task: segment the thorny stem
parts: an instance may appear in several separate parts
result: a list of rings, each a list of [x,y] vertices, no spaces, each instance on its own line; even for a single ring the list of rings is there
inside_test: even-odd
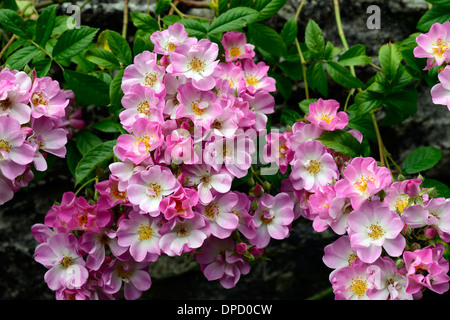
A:
[[[16,37],[16,36],[14,33],[12,36],[6,44],[2,49],[0,53],[0,60],[1,58],[8,48],[14,41]]]
[[[304,5],[306,0],[302,0],[298,8],[297,9],[295,16],[295,21],[297,22],[299,18],[301,11]]]
[[[301,62],[303,76],[305,88],[305,91],[306,99],[309,99],[309,93],[308,84],[306,76],[306,67],[305,69],[306,62],[303,56],[302,51],[298,40],[296,37],[295,41],[298,52]]]
[[[124,0],[124,4],[123,19],[122,36],[122,37],[126,39],[127,35],[128,23],[128,14],[129,8],[128,3],[129,5],[129,0]]]
[[[295,42],[296,46],[301,62],[302,71],[305,88],[305,93],[306,99],[309,99],[309,91],[307,79],[306,74],[306,62],[303,55],[298,39],[296,37]],[[295,22],[297,23],[301,12],[306,0],[302,0],[298,8],[297,9],[295,16]]]
[[[375,113],[371,111],[371,115],[377,138],[380,156],[381,165],[386,166],[384,154],[383,149],[383,144],[380,132],[376,118]]]
[[[28,40],[39,49],[45,53],[51,60],[57,64],[62,71],[64,71],[64,67],[54,59],[52,55],[49,54],[51,53],[49,53],[43,48],[41,46],[35,42],[31,40]]]
[[[350,49],[349,48],[342,25],[341,16],[340,11],[339,0],[333,0],[334,8],[336,23],[341,41],[346,51]],[[350,66],[350,70],[353,76],[355,76],[355,71],[354,66]]]
[[[171,2],[170,1],[170,5],[174,12],[175,11],[182,19],[185,18],[200,19],[210,21],[212,21],[212,19],[203,17],[189,15],[185,14],[178,9],[176,5]]]

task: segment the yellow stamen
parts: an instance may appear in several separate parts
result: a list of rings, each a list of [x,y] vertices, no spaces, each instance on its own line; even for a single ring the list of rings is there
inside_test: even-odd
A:
[[[248,86],[255,86],[259,82],[257,78],[253,75],[247,75],[249,76],[245,76],[244,78]]]
[[[376,240],[380,239],[385,233],[381,227],[377,224],[373,224],[369,226],[368,234],[371,239]]]
[[[219,212],[219,208],[217,204],[213,202],[210,202],[204,209],[204,213],[209,219],[213,219],[218,216]]]
[[[353,294],[357,295],[359,299],[366,294],[366,290],[368,289],[367,282],[367,281],[362,279],[359,277],[358,277],[354,279],[353,278],[350,287],[350,292]]]
[[[71,257],[65,256],[59,263],[61,268],[66,269],[72,265],[73,265],[73,258]]]
[[[142,240],[140,241],[151,239],[153,235],[153,229],[147,224],[141,224],[137,232],[138,232],[139,235],[138,240]]]
[[[2,149],[7,152],[11,152],[10,151],[12,147],[10,143],[2,139],[0,139],[0,149]]]
[[[200,116],[204,114],[205,110],[198,107],[198,105],[200,102],[200,100],[196,100],[191,102],[191,107],[192,111],[195,115]]]
[[[189,62],[188,66],[189,70],[192,70],[200,74],[205,71],[206,63],[205,64],[204,60],[199,60],[199,59],[195,57]]]
[[[241,55],[241,51],[240,48],[236,47],[232,47],[229,51],[230,56],[233,57],[237,57]]]
[[[309,165],[309,167],[307,169],[308,172],[313,175],[317,175],[320,172],[321,168],[321,163],[319,161],[315,160],[310,160]]]

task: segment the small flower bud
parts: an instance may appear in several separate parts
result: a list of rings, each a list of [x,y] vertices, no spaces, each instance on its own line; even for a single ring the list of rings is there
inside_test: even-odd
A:
[[[251,247],[249,250],[250,253],[256,258],[257,258],[261,257],[264,251],[264,249],[256,248],[258,247]]]
[[[424,232],[424,236],[428,239],[432,239],[436,236],[437,232],[436,231],[433,227],[431,227],[427,228]]]
[[[236,245],[236,252],[241,255],[245,254],[247,250],[247,244],[243,242],[242,242]]]

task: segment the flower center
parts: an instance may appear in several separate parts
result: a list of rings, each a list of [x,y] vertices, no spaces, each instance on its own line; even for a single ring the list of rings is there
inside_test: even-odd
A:
[[[248,86],[254,86],[259,82],[257,78],[253,75],[251,75],[244,77],[244,78]]]
[[[37,106],[38,105],[48,105],[48,101],[47,100],[43,98],[43,96],[42,92],[37,92],[33,94],[31,100],[33,104],[33,105]]]
[[[219,208],[217,204],[213,202],[211,202],[205,207],[204,212],[204,214],[210,219],[214,219],[219,213]]]
[[[236,47],[232,47],[229,51],[230,56],[233,57],[237,57],[241,55],[241,51],[240,48]]]
[[[132,277],[133,273],[133,270],[128,271],[124,270],[123,266],[119,266],[116,268],[116,272],[117,276],[124,280],[127,280]]]
[[[72,265],[73,263],[73,259],[72,257],[64,256],[62,260],[59,263],[61,268],[66,269]]]
[[[126,192],[119,191],[118,186],[119,185],[112,185],[111,188],[111,192],[110,192],[113,197],[113,198],[118,199],[124,201],[126,198]]]
[[[328,114],[321,114],[320,116],[315,119],[318,120],[322,120],[326,122],[328,124],[330,124],[332,119],[334,118]]]
[[[364,176],[359,179],[358,178],[354,184],[354,187],[362,194],[366,193],[367,191],[367,181],[369,180],[373,182],[374,182],[374,178],[364,177]]]
[[[10,152],[10,151],[12,147],[10,143],[2,139],[0,139],[0,149],[2,149],[6,151],[6,152]]]
[[[167,45],[167,51],[172,52],[177,49],[177,45],[176,45],[171,42],[170,41]]]
[[[433,50],[434,54],[442,58],[444,53],[448,50],[450,49],[448,45],[448,42],[444,41],[443,41],[440,39],[433,44]]]
[[[286,157],[286,154],[289,149],[285,144],[283,144],[279,146],[279,157],[283,158]]]
[[[153,184],[150,184],[147,191],[147,195],[152,198],[155,198],[160,196],[162,189],[162,188],[159,184],[155,183],[151,183]]]
[[[355,253],[351,253],[349,256],[348,261],[348,263],[349,267],[357,258],[358,260],[358,256]]]
[[[399,213],[403,213],[403,210],[407,207],[408,203],[408,198],[406,197],[398,197],[394,205],[395,209],[397,209],[401,212]]]
[[[308,172],[313,175],[317,175],[320,172],[321,168],[321,163],[319,161],[315,160],[310,160],[306,167]]]
[[[176,232],[176,235],[180,237],[184,237],[188,235],[189,235],[189,230],[183,225],[179,225]]]
[[[6,98],[5,100],[0,101],[0,106],[5,112],[7,109],[11,109],[13,104],[10,98]]]
[[[195,115],[200,116],[204,114],[206,108],[204,109],[199,107],[200,100],[196,100],[191,102],[191,107],[192,111]]]
[[[152,136],[144,135],[137,138],[138,140],[137,144],[144,143],[146,150],[148,151],[151,147],[154,141],[154,137]]]
[[[209,174],[205,174],[200,177],[200,182],[204,184],[204,185],[208,185],[210,183],[210,179],[211,179]]]
[[[148,101],[143,101],[138,104],[137,111],[144,114],[148,116],[150,113],[150,105]]]
[[[139,235],[138,240],[142,241],[145,240],[151,239],[153,235],[153,229],[147,224],[141,224],[139,227],[138,231],[137,231]]]
[[[381,227],[377,224],[373,224],[369,226],[368,234],[371,239],[376,240],[380,239],[385,233]]]
[[[358,299],[365,295],[367,288],[367,281],[362,279],[359,277],[352,279],[352,281],[350,287],[350,292],[358,296]]]
[[[272,222],[274,218],[269,212],[270,211],[264,210],[261,215],[261,220],[264,224],[268,224],[272,223]]]
[[[152,87],[155,85],[158,79],[157,78],[157,74],[154,72],[150,72],[146,74],[144,81],[144,85]]]
[[[189,63],[188,66],[189,70],[192,70],[200,74],[205,71],[206,63],[205,64],[204,60],[199,60],[198,58],[194,57],[193,58]]]

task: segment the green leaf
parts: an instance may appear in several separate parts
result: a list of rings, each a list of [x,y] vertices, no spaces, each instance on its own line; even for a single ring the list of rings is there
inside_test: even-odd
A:
[[[47,58],[44,59],[40,60],[32,63],[32,67],[36,70],[36,76],[39,78],[46,77],[51,67],[52,62],[51,59]]]
[[[123,108],[121,102],[121,100],[124,95],[124,94],[121,88],[122,79],[124,74],[124,70],[122,68],[116,75],[111,82],[110,85],[109,89],[110,103],[109,107],[113,109],[113,113],[117,113]]]
[[[108,45],[111,50],[112,54],[121,62],[126,66],[130,65],[133,61],[132,54],[130,46],[126,40],[117,32],[112,30],[107,30],[107,41]]]
[[[254,0],[231,0],[229,5],[230,9],[233,8],[241,6],[242,7],[249,7],[253,5]]]
[[[208,31],[208,26],[201,22],[197,20],[191,19],[183,19],[179,22],[184,25],[186,32],[190,35],[196,37],[200,39],[205,37]]]
[[[157,0],[156,6],[155,8],[155,12],[158,16],[159,15],[168,10],[171,6],[170,7],[171,0]]]
[[[338,47],[336,47],[329,41],[327,41],[324,52],[324,56],[325,60],[331,60],[337,56],[338,54],[342,52],[342,49]]]
[[[83,130],[80,131],[76,133],[76,144],[77,148],[81,154],[81,155],[85,155],[86,154],[92,149],[103,142],[98,136],[93,133],[89,131]]]
[[[40,51],[37,47],[33,46],[28,46],[22,48],[18,50],[8,57],[6,64],[10,66],[11,69],[20,70],[24,68]]]
[[[287,51],[286,45],[282,37],[273,29],[263,24],[257,23],[253,23],[248,26],[248,34],[250,38],[252,43],[257,47],[269,52],[273,55],[280,57],[285,55]]]
[[[331,78],[337,83],[342,86],[348,88],[364,88],[364,83],[360,80],[352,75],[350,71],[336,62],[332,61],[328,61],[326,64],[326,69]]]
[[[339,57],[338,62],[340,64],[343,66],[366,65],[370,63],[372,59],[366,55],[366,49],[364,45],[360,44],[354,46],[345,52]]]
[[[280,69],[291,79],[295,81],[297,81],[301,79],[303,75],[302,72],[301,64],[300,60],[294,61],[289,61],[285,60],[279,63],[279,65]]]
[[[284,6],[287,1],[288,0],[256,0],[254,5],[253,6],[254,9],[259,11],[259,15],[258,16],[257,21],[261,21],[265,20],[274,15]]]
[[[245,7],[236,7],[229,10],[218,17],[212,22],[208,29],[208,33],[222,33],[242,28],[246,26],[251,23],[255,22],[257,17],[259,16],[259,12],[251,8]]]
[[[363,91],[359,92],[355,95],[355,104],[350,107],[348,111],[356,116],[365,114],[382,106],[385,97],[381,94],[367,90]]]
[[[64,78],[69,89],[72,89],[74,92],[76,101],[81,105],[89,105],[91,104],[101,106],[105,106],[109,104],[109,85],[105,82],[98,78],[93,76],[66,69],[64,72]]]
[[[313,56],[320,59],[323,55],[325,47],[325,42],[322,30],[319,26],[314,20],[310,19],[306,27],[305,34],[305,43],[308,49]]]
[[[111,70],[115,70],[120,68],[120,64],[119,61],[113,53],[105,49],[101,48],[91,48],[93,49],[89,49],[86,53],[86,59],[91,62],[97,65],[105,68]]]
[[[100,131],[110,133],[116,133],[114,132],[124,133],[124,130],[122,126],[117,122],[113,120],[105,119],[93,124],[92,127],[93,128]]]
[[[382,46],[379,51],[379,61],[380,65],[384,72],[388,80],[394,79],[396,75],[403,58],[400,50],[396,42],[391,44],[387,44]]]
[[[421,186],[424,188],[436,188],[437,193],[437,197],[443,197],[447,199],[450,198],[450,188],[445,184],[437,180],[428,178],[425,178]]]
[[[318,99],[304,99],[299,103],[299,107],[307,117],[308,113],[309,115],[309,108],[310,104],[311,104],[318,101]]]
[[[302,116],[296,111],[289,109],[284,109],[281,111],[281,115],[280,118],[281,122],[285,124],[286,125],[293,126],[293,124],[301,120],[302,118]]]
[[[441,160],[442,156],[442,152],[438,149],[430,146],[425,146],[427,147],[422,147],[415,150],[411,153],[407,157],[404,162],[402,168],[403,173],[408,174],[413,174],[425,171],[433,167]]]
[[[298,26],[296,21],[293,17],[286,22],[281,31],[280,34],[284,41],[286,45],[287,46],[288,46],[292,45],[295,40],[297,36],[298,30]]]
[[[49,6],[43,10],[39,16],[37,21],[36,34],[35,42],[42,47],[44,47],[49,38],[50,38],[54,28],[56,19],[56,13],[57,5],[55,4]]]
[[[95,147],[85,154],[79,162],[75,170],[75,181],[76,185],[80,184],[90,173],[94,171],[96,167],[103,165],[113,158],[113,148],[116,144],[116,140],[110,140],[103,143]]]
[[[400,124],[404,120],[408,117],[413,115],[417,112],[418,106],[418,94],[416,88],[408,88],[401,91],[390,94],[386,96],[383,104],[386,111],[386,115],[381,124],[381,125],[386,126],[391,126]]]
[[[428,32],[433,24],[436,23],[440,23],[442,24],[448,21],[450,21],[450,6],[436,6],[427,11],[419,20],[416,27],[419,31],[426,32]]]
[[[288,78],[281,74],[271,74],[271,75],[276,81],[276,85],[277,89],[286,101],[287,100],[291,97],[293,84],[292,83]]]
[[[150,40],[150,36],[151,34],[142,30],[138,29],[135,35],[133,45],[133,52],[135,56],[142,52],[147,50],[149,51],[153,51],[154,45]]]
[[[160,29],[157,21],[151,16],[147,14],[139,12],[131,12],[130,14],[132,21],[133,25],[137,28],[147,32],[152,33],[159,30]]]
[[[326,147],[334,150],[341,153],[348,155],[352,157],[359,157],[363,152],[362,146],[356,138],[352,134],[347,131],[339,130],[332,131],[327,131],[323,133],[321,137],[316,140],[321,141]]]
[[[57,60],[64,60],[69,59],[77,55],[88,47],[92,42],[99,29],[85,26],[82,26],[78,29],[71,29],[62,34],[62,35],[57,42],[52,52],[53,58]]]
[[[18,13],[10,9],[0,9],[0,24],[4,29],[17,35],[22,38],[27,39],[32,39],[34,35],[30,31],[26,23]]]
[[[317,90],[320,94],[326,97],[328,96],[328,81],[326,75],[324,71],[324,68],[321,62],[314,62],[310,65],[309,65],[306,71],[306,74],[310,88],[313,90]]]

